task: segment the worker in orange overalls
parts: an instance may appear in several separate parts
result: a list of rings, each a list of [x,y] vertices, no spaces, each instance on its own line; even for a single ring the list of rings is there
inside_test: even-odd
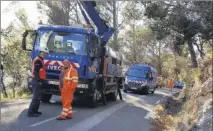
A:
[[[73,100],[73,97],[76,87],[78,83],[78,74],[77,70],[73,67],[71,65],[70,61],[67,59],[66,58],[63,62],[64,66],[62,69],[60,76],[59,83],[59,87],[61,91],[61,93],[63,109],[60,116],[56,119],[59,120],[72,119],[73,117],[72,109],[71,105]]]
[[[172,91],[173,85],[173,81],[174,80],[170,79],[168,87],[170,88],[170,91]]]

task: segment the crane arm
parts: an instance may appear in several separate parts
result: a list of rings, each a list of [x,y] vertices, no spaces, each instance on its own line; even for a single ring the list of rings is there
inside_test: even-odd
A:
[[[88,25],[89,24],[90,24],[89,20],[86,15],[82,8],[81,7],[82,6],[87,13],[90,18],[93,22],[97,28],[98,30],[98,35],[101,36],[102,41],[105,43],[107,43],[109,39],[110,39],[114,32],[114,29],[113,28],[108,26],[105,22],[100,16],[98,12],[97,12],[95,8],[96,4],[95,1],[80,1],[81,5],[80,7],[82,13],[84,18]]]

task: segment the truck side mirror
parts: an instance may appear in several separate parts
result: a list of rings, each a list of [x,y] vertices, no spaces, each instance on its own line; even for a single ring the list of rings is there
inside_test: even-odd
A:
[[[28,35],[29,32],[31,35],[30,37],[34,37],[32,36],[36,35],[36,31],[34,30],[27,30],[23,33],[22,38],[23,36],[22,41],[22,49],[28,51],[33,51],[31,49],[27,49],[27,40],[26,39]]]
[[[25,50],[26,50],[26,38],[28,34],[28,31],[25,31],[22,36],[23,36],[22,41],[22,49]]]
[[[22,49],[25,50],[26,50],[26,37],[23,37],[22,40]]]

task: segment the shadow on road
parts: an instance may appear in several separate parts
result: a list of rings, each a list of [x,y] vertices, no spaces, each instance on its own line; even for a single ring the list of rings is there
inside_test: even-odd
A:
[[[21,121],[26,121],[27,115],[27,113],[28,109],[25,109],[21,112],[20,112],[16,118],[17,119],[14,119],[10,118],[12,119],[8,121],[10,122],[2,123],[1,121],[1,126],[0,130],[3,131],[12,131],[10,130],[17,131],[21,131],[23,130],[25,126],[22,126],[20,125],[24,123]],[[26,123],[25,123],[26,125],[28,124]],[[8,117],[10,117],[9,115]]]

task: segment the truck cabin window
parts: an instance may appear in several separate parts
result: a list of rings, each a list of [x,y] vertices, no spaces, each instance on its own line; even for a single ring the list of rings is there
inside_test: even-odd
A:
[[[96,36],[92,36],[91,45],[91,49],[90,56],[97,56],[98,52],[98,50],[99,38]]]
[[[87,55],[87,36],[83,34],[72,33],[68,32],[56,32],[50,31],[44,30],[46,31],[40,30],[39,29],[38,34],[36,41],[35,47],[36,51],[39,47],[43,46],[47,46],[49,49],[51,54],[52,53],[65,53],[77,55]]]

